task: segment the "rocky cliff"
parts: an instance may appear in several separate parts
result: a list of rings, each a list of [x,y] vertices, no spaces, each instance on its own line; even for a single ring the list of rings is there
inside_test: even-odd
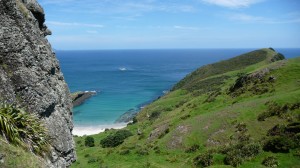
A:
[[[52,51],[51,46],[45,37],[51,34],[44,23],[45,19],[45,15],[42,7],[34,0],[0,0],[0,101],[19,105],[29,112],[37,114],[45,123],[51,138],[52,151],[48,161],[49,167],[68,167],[76,158],[72,133],[73,126],[71,109],[72,107],[69,90],[60,69],[59,64],[54,52]]]

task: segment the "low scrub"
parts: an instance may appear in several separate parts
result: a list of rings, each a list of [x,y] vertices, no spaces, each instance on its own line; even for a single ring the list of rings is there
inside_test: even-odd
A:
[[[186,153],[192,153],[197,151],[198,149],[199,151],[200,146],[197,144],[195,144],[185,150]]]
[[[149,117],[150,120],[154,120],[158,118],[160,116],[161,112],[157,111],[155,111],[151,113]]]
[[[276,157],[272,156],[268,156],[270,157],[266,157],[262,162],[263,165],[267,167],[275,167],[279,166],[279,163]]]
[[[105,138],[100,141],[101,146],[104,148],[110,147],[114,147],[118,146],[123,143],[125,139],[133,135],[130,131],[126,130],[118,130],[116,133],[109,135]]]
[[[261,145],[258,143],[251,143],[245,144],[242,143],[235,145],[227,149],[225,153],[226,155],[223,163],[236,167],[242,164],[243,162],[255,157],[256,156],[262,151],[261,149]]]
[[[268,105],[268,109],[264,112],[259,115],[258,117],[258,121],[263,121],[267,118],[274,116],[282,117],[287,113],[289,109],[288,105],[285,105],[281,106],[275,102],[268,102],[267,105]]]
[[[89,136],[88,135],[85,139],[85,146],[92,147],[96,146],[95,145],[94,141],[95,143],[95,141],[93,137]]]
[[[194,158],[194,165],[198,167],[207,167],[212,165],[213,163],[213,155],[210,153],[203,153],[205,154],[201,154]]]
[[[292,122],[285,126],[283,125],[276,125],[268,131],[268,134],[269,138],[266,142],[263,149],[266,151],[270,151],[276,153],[288,153],[290,150],[291,149],[299,148],[300,146],[300,122]]]

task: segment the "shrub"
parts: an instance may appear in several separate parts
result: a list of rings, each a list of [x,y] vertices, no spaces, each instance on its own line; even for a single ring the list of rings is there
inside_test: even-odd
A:
[[[159,111],[155,111],[151,113],[149,118],[150,120],[154,120],[158,118],[160,116],[160,112]]]
[[[12,105],[4,104],[0,104],[0,135],[4,135],[6,139],[10,142],[14,144],[22,147],[37,154],[42,155],[49,152],[49,137],[46,129],[42,122],[36,115],[27,113],[22,109],[18,107]]]
[[[205,154],[201,154],[194,158],[194,165],[198,167],[207,167],[212,165],[213,163],[213,155],[210,153],[203,153]]]
[[[284,125],[280,125],[278,124],[276,125],[272,128],[269,130],[268,131],[267,135],[270,136],[279,136],[284,134],[285,130],[285,126]]]
[[[267,167],[275,167],[279,166],[279,163],[276,157],[270,156],[266,158],[262,161],[262,164]]]
[[[236,150],[232,150],[228,152],[227,151],[226,157],[224,159],[224,163],[228,165],[230,165],[236,167],[240,165],[244,160],[241,155],[240,151]]]
[[[252,143],[248,144],[242,147],[242,152],[241,150],[243,158],[252,158],[258,155],[261,151],[261,145],[258,143]]]
[[[132,122],[132,124],[134,124],[138,122],[137,118],[135,117],[133,117]]]
[[[92,147],[94,147],[95,146],[94,142],[94,138],[90,136],[87,136],[85,139],[85,146]]]
[[[81,144],[81,142],[83,141],[79,140],[78,139],[77,144]]]
[[[288,153],[290,148],[294,147],[293,146],[293,142],[287,137],[274,137],[268,141],[267,142],[264,146],[263,148],[265,151],[269,151],[277,153],[277,152],[284,153]]]
[[[192,153],[197,151],[200,147],[198,144],[195,144],[193,145],[184,151],[187,153]]]
[[[282,117],[288,112],[289,108],[287,105],[280,106],[280,105],[275,102],[268,102],[268,107],[267,111],[266,111],[262,113],[258,116],[258,121],[264,121],[266,118],[274,116]]]
[[[103,148],[110,147],[115,147],[123,143],[125,139],[133,135],[130,131],[126,130],[119,130],[114,134],[108,135],[108,136],[100,141],[100,143]]]
[[[160,154],[161,152],[160,148],[157,146],[156,146],[152,149],[156,152],[154,153]]]
[[[240,143],[230,148],[225,151],[226,155],[223,163],[236,167],[243,163],[246,160],[248,160],[258,155],[261,151],[261,147],[259,143],[250,143],[246,144]]]

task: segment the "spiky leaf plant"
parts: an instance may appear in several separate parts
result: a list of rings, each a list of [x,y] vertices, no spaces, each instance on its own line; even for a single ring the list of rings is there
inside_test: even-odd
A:
[[[27,113],[22,109],[18,107],[12,105],[6,104],[0,104],[0,133],[10,142],[16,145],[21,146],[28,150],[40,155],[46,154],[49,150],[49,138],[47,134],[47,131],[45,127],[42,122],[36,115]]]

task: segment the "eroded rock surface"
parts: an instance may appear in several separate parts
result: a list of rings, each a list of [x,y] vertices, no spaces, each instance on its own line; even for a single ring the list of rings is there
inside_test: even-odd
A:
[[[0,0],[0,101],[17,104],[24,108],[31,113],[36,113],[45,123],[51,137],[52,153],[48,161],[49,167],[68,167],[76,158],[73,138],[71,132],[73,128],[71,107],[72,107],[69,90],[60,69],[58,61],[49,43],[45,37],[51,33],[44,24],[45,16],[43,9],[35,0]]]

